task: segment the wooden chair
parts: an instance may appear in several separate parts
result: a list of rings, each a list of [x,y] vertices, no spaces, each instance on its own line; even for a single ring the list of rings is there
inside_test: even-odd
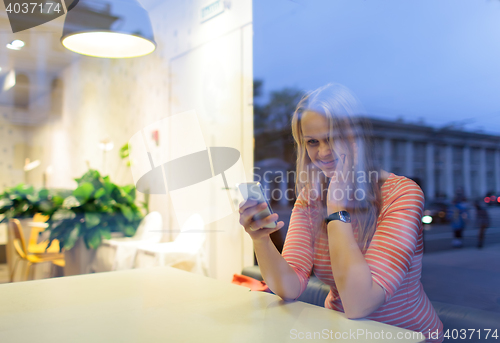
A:
[[[30,280],[30,271],[32,272],[31,265],[47,262],[51,262],[56,265],[63,267],[64,265],[64,255],[61,253],[30,253],[29,254],[21,224],[18,219],[11,219],[9,222],[9,230],[13,240],[13,248],[18,257],[15,262],[10,276],[11,282],[13,282],[18,263],[21,260],[26,260],[27,266],[25,274],[26,280]]]
[[[28,254],[59,253],[60,250],[59,245],[59,240],[54,240],[49,248],[47,250],[48,240],[45,240],[39,243],[38,242],[40,233],[49,225],[45,223],[49,217],[38,213],[34,215],[32,224],[31,229],[31,233],[29,238],[28,247]]]

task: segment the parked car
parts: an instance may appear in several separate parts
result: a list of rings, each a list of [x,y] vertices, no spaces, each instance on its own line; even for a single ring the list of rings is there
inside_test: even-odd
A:
[[[496,205],[500,205],[500,195],[492,193],[493,192],[488,192],[484,198],[483,200],[486,205],[492,206]]]
[[[453,217],[453,208],[452,204],[445,202],[440,201],[437,201],[426,204],[424,210],[424,217],[423,222],[428,224],[433,223],[443,224],[446,223],[450,223]],[[432,217],[432,221],[430,223],[428,217]]]

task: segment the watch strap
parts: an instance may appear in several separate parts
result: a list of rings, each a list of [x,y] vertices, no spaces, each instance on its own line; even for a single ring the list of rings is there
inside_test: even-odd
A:
[[[326,224],[327,224],[331,221],[336,220],[340,220],[340,216],[339,212],[336,212],[331,214],[326,218],[325,219]]]
[[[350,214],[346,211],[340,211],[331,214],[326,218],[325,219],[326,224],[327,224],[331,221],[336,220],[338,220],[345,223],[350,223],[351,221]]]

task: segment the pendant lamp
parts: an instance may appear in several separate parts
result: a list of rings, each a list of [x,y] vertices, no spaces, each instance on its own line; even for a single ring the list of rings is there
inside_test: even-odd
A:
[[[104,1],[86,0],[79,0],[75,6],[67,12],[61,42],[68,49],[77,53],[89,56],[107,58],[128,58],[146,55],[154,51],[156,47],[151,23],[147,11],[141,6],[137,0],[108,0]]]

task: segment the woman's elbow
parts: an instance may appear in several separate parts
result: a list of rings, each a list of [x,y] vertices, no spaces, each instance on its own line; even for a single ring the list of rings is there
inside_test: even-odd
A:
[[[287,302],[296,301],[300,294],[298,296],[295,292],[291,292],[284,290],[280,291],[274,292],[276,296],[277,294],[282,300]]]
[[[298,299],[288,296],[276,294],[277,295],[284,301],[287,302],[291,302],[296,300]]]
[[[357,308],[353,306],[349,307],[344,307],[344,312],[347,318],[350,319],[359,319],[364,318],[368,316],[373,313],[376,309],[362,308]]]
[[[344,309],[346,317],[349,319],[360,319],[366,317],[366,315],[363,315],[365,314],[358,311],[345,309]]]
[[[385,293],[383,289],[379,286],[373,282],[373,290],[370,294],[369,292],[366,297],[362,298],[350,299],[353,301],[346,302],[344,305],[344,310],[347,318],[352,319],[357,319],[364,318],[370,315],[377,310],[384,304],[385,300]]]
[[[272,285],[268,284],[269,287],[272,292],[283,300],[288,302],[297,300],[297,298],[301,295],[300,286],[299,284],[293,285],[294,284],[282,285]]]

